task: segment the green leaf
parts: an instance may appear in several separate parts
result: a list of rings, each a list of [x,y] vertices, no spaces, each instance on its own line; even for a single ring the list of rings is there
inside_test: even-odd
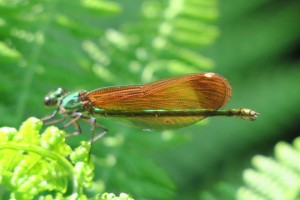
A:
[[[64,195],[66,199],[76,197],[85,197],[83,189],[91,186],[93,177],[93,162],[88,162],[89,154],[90,144],[84,143],[73,151],[65,142],[65,133],[54,127],[48,127],[40,136],[40,131],[42,127],[42,122],[35,118],[30,118],[22,124],[19,131],[13,128],[5,127],[0,128],[0,183],[6,186],[7,189],[11,191],[11,199],[31,199],[44,192],[49,191],[53,191],[56,196]],[[67,159],[70,155],[71,161]]]
[[[105,193],[100,196],[99,194],[99,197],[96,199],[103,200],[133,200],[133,198],[131,198],[128,194],[122,193],[118,196],[114,195],[116,194],[110,193]]]
[[[0,61],[6,61],[4,62],[11,61],[15,61],[20,58],[20,53],[15,49],[9,47],[9,46],[2,42],[0,42]]]
[[[243,172],[243,177],[245,184],[244,186],[239,188],[237,195],[238,199],[244,200],[253,199],[291,199],[289,200],[299,199],[300,195],[300,174],[299,176],[300,168],[300,139],[299,137],[293,141],[293,146],[285,142],[279,142],[275,147],[275,155],[273,159],[272,157],[260,156],[258,155],[253,157],[252,162],[254,169],[248,169]]]

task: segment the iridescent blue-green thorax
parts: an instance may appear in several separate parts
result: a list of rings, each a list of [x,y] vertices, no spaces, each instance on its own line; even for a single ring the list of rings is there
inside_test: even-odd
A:
[[[59,88],[55,91],[50,93],[46,96],[44,100],[44,104],[47,106],[59,106],[60,113],[64,113],[79,112],[84,112],[85,110],[83,106],[83,104],[79,97],[80,97],[80,92],[78,92],[68,93],[65,89],[61,88]]]
[[[84,108],[83,108],[81,100],[79,98],[79,92],[75,92],[68,94],[68,95],[61,99],[61,103],[60,106],[66,110],[71,111],[84,111]]]

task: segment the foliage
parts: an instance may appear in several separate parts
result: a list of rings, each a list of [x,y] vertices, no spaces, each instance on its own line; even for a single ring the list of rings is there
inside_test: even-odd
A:
[[[110,1],[106,0],[14,1],[0,0],[0,125],[15,126],[29,116],[44,116],[48,113],[42,104],[44,94],[59,87],[64,87],[71,90],[84,89],[89,90],[110,85],[143,83],[180,74],[205,71],[215,71],[227,77],[233,88],[233,95],[228,107],[248,107],[261,113],[258,121],[253,123],[241,121],[237,119],[212,119],[204,126],[194,126],[176,131],[165,131],[161,133],[147,133],[110,122],[103,119],[98,120],[110,130],[108,135],[93,146],[92,153],[95,157],[95,182],[88,192],[93,196],[107,191],[117,193],[127,192],[137,199],[213,199],[217,193],[222,197],[234,198],[236,192],[242,183],[241,178],[242,171],[248,167],[250,158],[257,154],[267,154],[278,140],[291,140],[299,130],[294,124],[298,124],[300,95],[297,88],[300,76],[298,46],[300,32],[299,19],[300,2],[291,0],[283,2],[273,0],[263,1],[243,1],[235,0],[225,1],[203,0],[178,0]],[[75,140],[88,140],[87,136],[68,138],[70,145],[79,144]],[[83,126],[83,133],[90,132],[88,127]],[[214,20],[221,14],[216,26]]]
[[[285,142],[279,142],[275,147],[275,158],[271,158],[263,156],[257,156],[253,157],[252,162],[255,168],[256,169],[249,169],[245,170],[243,174],[245,184],[246,185],[238,189],[237,198],[242,200],[255,199],[284,199],[288,200],[299,199],[300,195],[300,174],[299,176],[300,168],[299,162],[300,150],[300,138],[298,137],[294,142],[293,146]]]
[[[130,196],[124,193],[122,193],[118,196],[114,195],[116,194],[110,193],[105,193],[101,195],[100,199],[103,200],[133,200]]]
[[[56,198],[67,192],[68,184],[72,184],[72,190],[70,195],[65,199],[72,199],[77,198],[82,199],[86,198],[83,192],[83,189],[91,186],[93,175],[93,166],[92,162],[88,162],[90,145],[84,142],[77,148],[73,151],[65,142],[65,133],[59,130],[55,127],[48,127],[40,136],[39,132],[42,127],[42,122],[35,118],[30,118],[24,122],[18,131],[13,128],[6,127],[0,128],[0,136],[1,140],[0,147],[0,183],[5,185],[11,192],[10,199],[32,199],[38,194],[49,191],[54,191]],[[70,156],[70,161],[66,159]],[[44,197],[46,200],[50,197]],[[43,199],[42,195],[40,198]]]

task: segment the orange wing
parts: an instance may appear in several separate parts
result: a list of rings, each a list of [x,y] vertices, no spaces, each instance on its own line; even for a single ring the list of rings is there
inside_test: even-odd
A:
[[[109,87],[95,90],[86,94],[86,96],[90,102],[92,102],[94,108],[98,108],[110,110],[138,111],[159,109],[160,110],[183,110],[181,111],[192,109],[212,109],[217,110],[226,104],[229,100],[231,96],[231,88],[227,80],[221,76],[213,73],[202,73],[198,74],[192,74],[163,80],[151,83],[145,85],[127,86]],[[131,125],[151,129],[161,129],[182,127],[196,122],[201,120],[206,117],[200,116],[179,117],[173,116],[171,117],[138,117],[140,118],[134,117],[127,118],[131,123]]]

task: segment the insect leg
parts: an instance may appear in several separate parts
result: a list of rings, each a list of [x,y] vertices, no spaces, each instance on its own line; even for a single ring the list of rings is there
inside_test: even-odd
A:
[[[96,118],[92,117],[82,117],[83,120],[92,125],[92,135],[93,135],[91,140],[90,141],[91,143],[99,139],[105,135],[107,132],[108,134],[108,129],[100,124],[96,122]],[[98,127],[103,130],[102,132],[98,134],[94,137],[95,129],[95,127]]]
[[[59,108],[55,110],[51,115],[47,116],[46,116],[40,120],[45,121],[46,121],[53,118],[59,111]]]
[[[69,116],[72,118],[74,118],[68,122],[68,123],[63,126],[63,128],[65,128],[72,124],[72,123],[74,124],[76,129],[78,130],[70,134],[67,134],[66,137],[74,136],[80,134],[82,132],[81,129],[80,124],[79,126],[78,120],[83,117],[82,113],[76,112],[73,113]]]
[[[47,122],[43,123],[46,125],[50,125],[65,121],[66,117],[64,115],[64,117],[60,119],[54,120]],[[42,120],[43,120],[43,119],[42,118]]]
[[[49,120],[55,117],[56,115],[59,111],[59,109],[55,110],[51,115],[47,116],[46,116],[40,120],[44,121],[48,121],[49,122],[45,122],[44,124],[49,125],[58,123],[63,121],[67,118],[64,116],[63,118],[50,121],[47,120]]]
[[[87,122],[91,124],[92,126],[91,130],[92,132],[92,137],[89,142],[92,144],[95,141],[102,137],[107,133],[108,133],[108,129],[101,125],[96,122],[96,118],[92,117],[83,117],[82,119]],[[95,128],[96,126],[102,129],[103,131],[95,137]],[[91,146],[91,147],[89,151],[89,159],[92,151],[92,145]]]

